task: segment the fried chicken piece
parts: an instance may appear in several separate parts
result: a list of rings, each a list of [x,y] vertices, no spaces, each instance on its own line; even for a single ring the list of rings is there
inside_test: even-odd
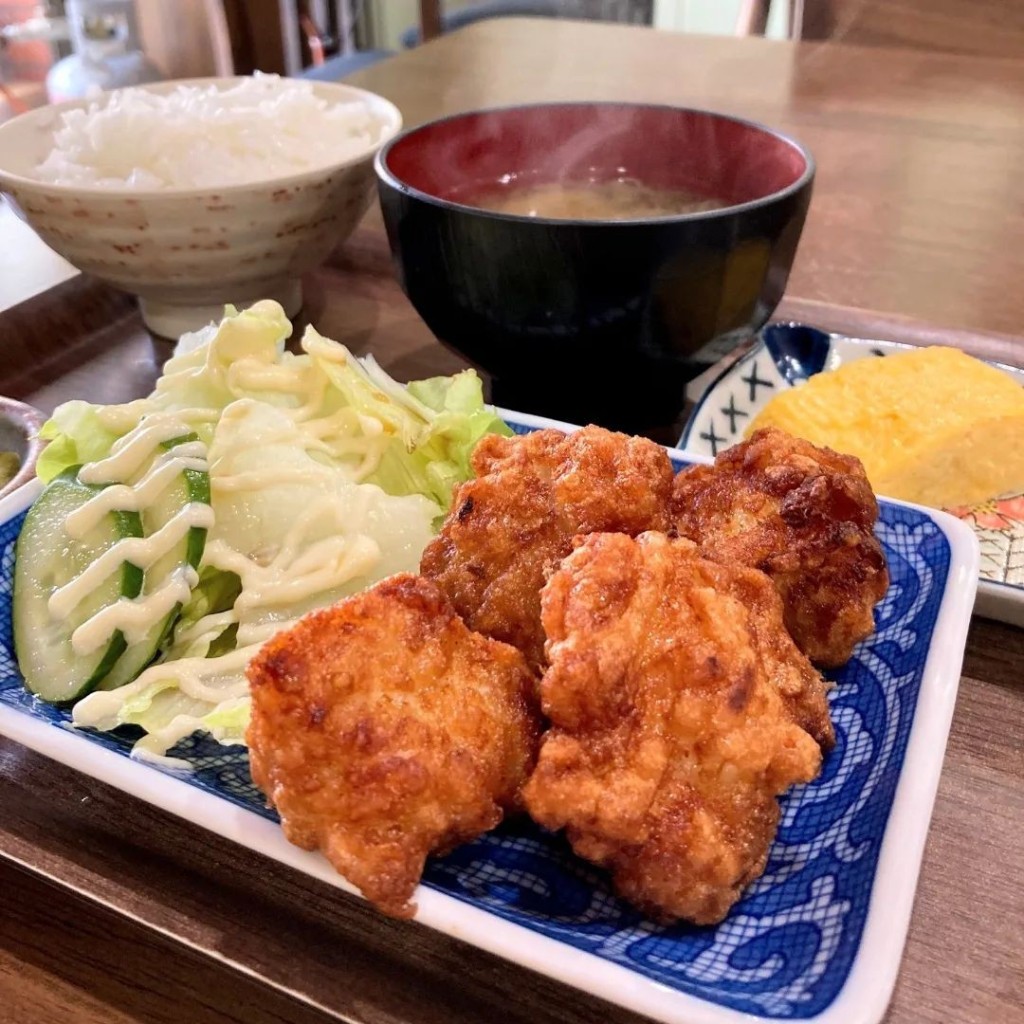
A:
[[[533,765],[539,733],[535,678],[516,649],[470,632],[435,585],[419,577],[401,573],[333,607],[304,617],[297,625],[267,642],[248,667],[253,710],[247,734],[253,780],[279,813],[286,838],[303,849],[321,849],[333,866],[386,914],[411,917],[416,909],[410,901],[429,853],[443,853],[499,824],[505,810],[521,808],[520,790]]]
[[[772,579],[782,598],[786,625],[799,648],[814,662],[827,668],[847,663],[856,644],[874,632],[873,609],[888,589],[889,578],[882,547],[872,532],[879,513],[876,499],[859,459],[816,446],[775,428],[765,428],[719,455],[713,466],[694,466],[680,473],[674,484],[673,512],[679,534],[697,542],[704,556],[726,564],[746,565],[762,570]]]
[[[651,441],[590,426],[568,435],[551,428],[515,438],[487,435],[477,444],[471,461],[477,478],[462,485],[454,496],[452,509],[438,537],[427,546],[420,565],[423,574],[436,581],[471,628],[517,647],[536,668],[544,663],[544,635],[540,620],[540,590],[548,573],[570,552],[574,535],[599,531],[631,534],[668,529],[673,471],[665,450]]]
[[[692,542],[647,532],[634,540],[623,535],[595,534],[585,538],[544,586],[542,604],[550,664],[540,683],[543,709],[553,723],[543,740],[537,765],[523,793],[528,810],[537,822],[550,829],[563,829],[577,854],[610,870],[619,894],[653,918],[666,923],[682,918],[702,925],[721,921],[746,886],[763,872],[779,818],[778,794],[818,776],[824,747],[834,742],[822,680],[783,628],[781,603],[768,578],[755,570],[718,564],[701,558]],[[794,718],[793,709],[817,706],[817,740]]]

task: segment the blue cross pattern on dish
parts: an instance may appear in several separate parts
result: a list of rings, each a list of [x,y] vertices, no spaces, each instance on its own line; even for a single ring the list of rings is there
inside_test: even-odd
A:
[[[821,1013],[833,1002],[846,980],[860,944],[882,840],[915,711],[927,652],[951,562],[949,541],[930,518],[916,510],[884,505],[878,531],[889,562],[892,586],[876,613],[878,631],[833,678],[836,684],[829,697],[838,740],[819,779],[784,796],[781,825],[764,874],[718,927],[656,926],[616,898],[604,875],[573,856],[566,843],[524,820],[513,821],[427,866],[424,884],[522,926],[720,1006],[775,1019],[806,1019]],[[158,767],[247,810],[274,819],[250,780],[245,749],[221,746],[208,738],[191,737],[171,752],[194,763],[194,774]],[[0,703],[64,729],[71,729],[69,712],[40,703],[24,691],[12,649],[11,594],[15,543],[24,514],[0,526]],[[129,757],[130,738],[89,732],[83,738]]]

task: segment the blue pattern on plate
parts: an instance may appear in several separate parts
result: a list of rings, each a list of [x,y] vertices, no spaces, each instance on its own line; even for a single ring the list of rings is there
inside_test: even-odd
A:
[[[730,365],[708,386],[694,408],[678,442],[678,448],[714,456],[742,439],[751,422],[775,395],[801,383],[835,364],[840,348],[843,360],[886,355],[886,348],[860,342],[851,347],[841,336],[827,333],[804,324],[780,323],[767,326],[761,331],[758,343],[736,362]],[[905,346],[887,343],[888,350],[905,348]]]
[[[877,611],[878,631],[835,677],[831,703],[838,741],[817,781],[784,797],[782,823],[765,872],[720,927],[656,927],[614,897],[603,874],[571,856],[566,843],[525,821],[512,822],[428,865],[424,883],[524,927],[636,971],[670,987],[740,1011],[780,1019],[807,1019],[827,1009],[841,989],[859,947],[881,844],[914,715],[923,669],[950,565],[950,544],[931,519],[917,511],[884,505],[879,531],[889,562],[893,585]],[[197,763],[190,783],[272,819],[251,781],[243,747],[222,748],[208,738],[192,737],[173,751]],[[40,703],[24,692],[12,655],[10,605],[14,544],[24,516],[0,526],[0,701],[61,728],[70,728],[70,713]],[[90,733],[89,739],[128,757],[130,738]]]
[[[816,374],[868,358],[890,357],[914,347],[890,341],[859,339],[824,332],[800,323],[779,323],[764,328],[754,346],[734,363],[719,372],[697,401],[677,445],[692,455],[715,456],[742,440],[750,425],[776,394],[798,386]],[[974,508],[954,513],[973,529],[981,545],[981,593],[985,606],[979,603],[978,611],[1015,624],[1023,621],[1021,607],[1024,603],[1024,566],[1021,559],[1021,539],[1024,535],[1024,519],[1012,500],[1018,496],[1012,492],[1001,498],[994,508],[984,501]],[[997,363],[990,363],[1024,385],[1024,369]]]

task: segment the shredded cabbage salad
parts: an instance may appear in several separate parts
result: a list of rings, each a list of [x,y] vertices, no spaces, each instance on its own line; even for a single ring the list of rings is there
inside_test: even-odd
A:
[[[481,382],[474,371],[402,385],[390,378],[371,357],[357,359],[343,346],[307,327],[297,355],[284,349],[292,328],[279,304],[265,300],[240,313],[230,309],[221,323],[182,338],[150,396],[124,405],[99,406],[77,401],[59,407],[42,432],[49,441],[36,470],[45,483],[70,467],[106,458],[115,442],[152,415],[172,412],[186,418],[207,448],[214,524],[208,534],[196,585],[158,659],[127,685],[86,695],[72,708],[75,725],[105,730],[133,724],[146,731],[133,753],[160,759],[175,743],[200,729],[223,743],[243,743],[250,710],[245,668],[262,643],[312,609],[330,604],[396,572],[416,571],[422,551],[449,506],[453,488],[471,475],[470,454],[484,433],[510,433],[493,409],[484,406]]]

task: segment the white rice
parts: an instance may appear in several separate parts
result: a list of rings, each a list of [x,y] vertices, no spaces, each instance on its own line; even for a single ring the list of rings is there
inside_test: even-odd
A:
[[[162,96],[142,89],[124,89],[86,107],[64,113],[54,132],[52,151],[36,170],[41,180],[60,185],[139,189],[174,187],[220,187],[276,178],[342,162],[365,151],[378,140],[382,128],[366,104],[359,101],[331,104],[315,96],[311,82],[258,74],[230,88],[182,86]]]

